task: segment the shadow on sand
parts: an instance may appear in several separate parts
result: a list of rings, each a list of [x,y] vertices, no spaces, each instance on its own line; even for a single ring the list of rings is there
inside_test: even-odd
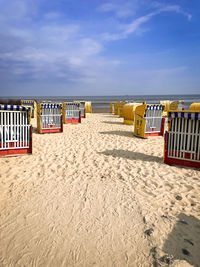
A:
[[[116,121],[103,121],[103,123],[110,124],[116,125],[114,124],[120,125],[124,125],[122,121],[120,122],[116,122],[118,121],[114,122]]]
[[[32,133],[36,133],[37,134],[38,133],[37,128],[38,127],[32,127]]]
[[[140,160],[148,162],[155,162],[162,163],[163,159],[160,157],[155,156],[151,155],[144,154],[139,152],[130,151],[126,150],[119,150],[113,149],[115,150],[107,150],[102,152],[98,152],[98,154],[102,154],[107,156],[118,157],[119,157],[132,160]]]
[[[100,132],[100,134],[102,134],[115,135],[128,137],[135,138],[137,137],[134,137],[133,132],[127,131],[108,131],[104,132]]]
[[[188,262],[190,264],[195,267],[200,267],[200,221],[196,218],[192,216],[188,216],[183,213],[182,213],[178,215],[178,220],[174,227],[172,231],[168,236],[167,240],[165,242],[162,250],[167,254],[172,256],[173,261],[176,260],[184,260]]]
[[[109,115],[109,113],[103,113],[105,114],[104,117],[111,118],[120,118],[116,115],[112,114]]]

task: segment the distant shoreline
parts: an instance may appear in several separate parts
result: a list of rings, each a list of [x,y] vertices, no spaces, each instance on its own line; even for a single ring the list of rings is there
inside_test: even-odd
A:
[[[13,96],[1,97],[0,95],[0,98],[7,99],[5,98],[14,99],[35,99],[37,102],[50,100],[51,101],[62,102],[66,102],[76,100],[82,100],[91,101],[92,103],[92,107],[93,113],[109,113],[110,109],[109,103],[112,102],[116,102],[125,100],[140,101],[142,102],[145,101],[148,103],[159,103],[160,100],[184,100],[186,110],[188,107],[189,109],[190,104],[194,102],[200,102],[200,94],[189,94],[187,95],[137,95],[133,96],[135,95],[110,96]]]

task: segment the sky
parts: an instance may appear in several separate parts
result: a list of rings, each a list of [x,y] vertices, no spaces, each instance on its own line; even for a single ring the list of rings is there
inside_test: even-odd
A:
[[[62,96],[134,95],[179,94],[200,94],[200,0],[113,0],[109,1],[99,0],[0,0],[0,96]]]

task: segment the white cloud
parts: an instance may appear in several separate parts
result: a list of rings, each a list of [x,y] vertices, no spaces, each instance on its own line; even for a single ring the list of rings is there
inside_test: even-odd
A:
[[[109,60],[105,60],[99,55],[103,49],[102,43],[92,38],[83,37],[81,26],[78,24],[71,24],[67,23],[63,24],[48,23],[44,20],[38,24],[29,23],[28,25],[23,25],[23,28],[15,26],[15,24],[9,24],[5,22],[5,27],[0,28],[0,36],[4,42],[3,47],[0,43],[0,77],[5,76],[5,70],[11,77],[22,78],[25,80],[36,80],[36,81],[61,79],[67,82],[85,82],[90,81],[99,75],[99,70],[104,70],[109,67],[115,67],[117,63]],[[11,48],[8,47],[12,44]]]
[[[188,13],[183,11],[179,5],[170,5],[166,6],[161,3],[157,3],[158,11],[161,12],[174,12],[179,13],[187,17],[188,20],[190,21],[192,17],[192,15]]]
[[[130,34],[135,32],[139,27],[142,24],[150,20],[152,16],[156,15],[155,11],[154,13],[151,13],[147,15],[141,17],[135,20],[131,23],[127,25],[125,30],[123,34],[126,36]]]
[[[40,44],[52,45],[59,46],[64,46],[66,45],[66,41],[71,40],[77,37],[79,33],[80,27],[79,25],[75,24],[58,25],[56,24],[44,24],[40,27],[38,27],[37,32],[35,32],[37,39],[39,36],[40,40]]]
[[[117,17],[120,18],[125,18],[133,15],[134,13],[133,6],[133,2],[123,2],[123,4],[119,3],[108,2],[106,3],[101,5],[98,9],[100,12],[114,12]]]
[[[153,12],[150,13],[144,16],[142,16],[134,20],[129,24],[124,25],[124,30],[120,33],[111,34],[109,33],[105,33],[102,35],[104,40],[108,41],[112,41],[116,40],[123,39],[127,38],[129,34],[135,33],[139,30],[141,25],[149,21],[152,17],[157,15],[163,12],[174,12],[179,13],[185,16],[187,16],[188,20],[191,20],[191,15],[186,13],[181,10],[180,6],[174,5],[170,5],[172,6],[168,6],[162,7]]]
[[[98,42],[90,38],[82,38],[84,39],[80,39],[79,43],[80,49],[81,54],[84,56],[89,56],[99,54],[102,50],[102,45]]]
[[[30,1],[22,0],[12,0],[3,1],[5,0],[0,0],[0,4],[1,8],[0,7],[0,12],[2,15],[4,17],[10,21],[14,21],[22,19],[31,19],[31,17],[37,14],[38,10],[38,5],[39,7],[38,1],[40,0],[28,0]]]
[[[23,29],[12,27],[11,27],[8,29],[8,33],[7,34],[13,37],[15,37],[26,41],[27,42],[33,40],[33,37],[32,32],[28,31],[30,30]]]
[[[106,33],[103,35],[103,39],[107,41],[112,41],[116,40],[123,39],[127,38],[127,36],[137,31],[141,25],[150,20],[152,16],[156,15],[157,13],[153,12],[155,13],[151,13],[145,16],[139,17],[141,18],[136,19],[131,23],[124,26],[124,28],[123,32],[116,34],[112,34]]]

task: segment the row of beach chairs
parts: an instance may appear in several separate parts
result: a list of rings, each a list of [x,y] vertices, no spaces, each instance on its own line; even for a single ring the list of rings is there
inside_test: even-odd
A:
[[[36,100],[21,100],[20,102],[16,101],[17,105],[14,105],[8,101],[6,104],[1,101],[0,108],[0,156],[23,154],[32,153],[32,131],[31,118],[37,118],[37,131],[42,134],[46,133],[50,133],[63,132],[63,123],[81,123],[81,119],[89,115],[92,111],[91,102],[83,101],[68,102],[62,103],[42,102],[37,105]]]
[[[142,138],[146,138],[149,136],[164,136],[164,162],[171,165],[178,165],[190,167],[200,168],[200,103],[195,103],[191,104],[189,109],[184,110],[183,105],[183,101],[173,101],[165,100],[167,101],[162,101],[158,104],[150,104],[126,101],[122,101],[114,103],[110,103],[110,113],[118,116],[124,118],[124,124],[134,125],[134,136]],[[165,119],[168,118],[168,130],[165,132]]]

